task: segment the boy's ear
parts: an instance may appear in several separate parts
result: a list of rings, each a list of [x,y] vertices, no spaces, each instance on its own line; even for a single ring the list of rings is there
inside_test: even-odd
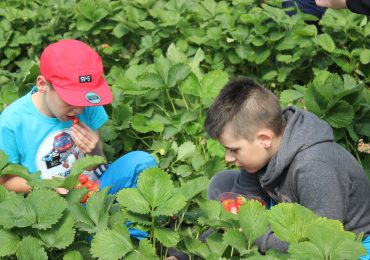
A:
[[[272,145],[272,142],[274,135],[273,131],[269,129],[261,129],[257,131],[257,136],[256,134],[257,142],[260,143],[265,149],[269,149]]]
[[[43,76],[39,75],[37,78],[36,83],[38,91],[42,93],[45,93],[47,88],[48,88],[48,84],[46,80]]]

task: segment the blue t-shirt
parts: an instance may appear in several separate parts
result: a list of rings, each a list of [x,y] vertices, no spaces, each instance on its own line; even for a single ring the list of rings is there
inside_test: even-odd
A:
[[[36,90],[36,87],[30,92],[14,102],[3,111],[0,116],[0,150],[2,150],[8,155],[10,163],[16,163],[26,167],[30,173],[34,173],[40,169],[42,178],[49,178],[53,176],[67,176],[70,171],[71,165],[76,159],[80,158],[84,155],[77,147],[73,141],[70,134],[71,121],[63,122],[56,118],[52,118],[45,115],[38,111],[32,101],[31,96]],[[92,107],[84,107],[83,112],[77,117],[85,124],[95,131],[107,121],[108,117],[102,105]]]

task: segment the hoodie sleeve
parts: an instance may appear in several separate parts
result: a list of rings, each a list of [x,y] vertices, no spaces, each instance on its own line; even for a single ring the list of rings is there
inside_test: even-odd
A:
[[[270,249],[274,249],[286,253],[288,252],[289,244],[277,238],[270,228],[265,234],[257,239],[254,243],[254,244],[258,246],[259,250],[260,253],[264,254]]]
[[[322,161],[309,161],[311,162],[303,164],[295,173],[295,177],[293,180],[293,192],[297,195],[298,203],[303,206],[310,209],[320,216],[340,220],[343,224],[344,216],[344,212],[346,212],[346,207],[348,207],[348,201],[349,185],[343,185],[349,181],[346,181],[347,176],[344,174],[338,174],[335,169],[335,168]]]
[[[370,15],[370,1],[368,0],[346,0],[346,4],[349,10],[350,10],[353,12],[366,15]]]
[[[348,185],[342,185],[346,182],[345,175],[337,174],[333,167],[329,167],[327,163],[320,161],[300,161],[300,167],[294,171],[292,182],[292,191],[297,198],[300,205],[310,209],[320,216],[339,220],[343,223],[344,213],[348,203],[345,198],[348,197]],[[288,252],[289,244],[278,239],[271,230],[270,230],[261,237],[256,240],[255,243],[259,248],[259,252],[264,253],[270,249],[276,249],[283,252]]]

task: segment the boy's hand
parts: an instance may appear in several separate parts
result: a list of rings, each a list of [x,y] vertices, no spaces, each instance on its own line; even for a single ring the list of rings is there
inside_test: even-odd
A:
[[[98,133],[95,132],[85,124],[81,122],[77,123],[79,124],[73,124],[71,127],[71,135],[73,139],[73,140],[77,146],[83,153],[87,154],[100,155],[100,151],[96,151],[101,149],[100,148],[100,141]]]

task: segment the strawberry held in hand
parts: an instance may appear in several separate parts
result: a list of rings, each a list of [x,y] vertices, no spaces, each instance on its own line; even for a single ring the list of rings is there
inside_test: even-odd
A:
[[[73,121],[72,122],[72,126],[79,123],[80,121],[77,117],[73,116],[68,116],[69,120]]]
[[[92,194],[98,191],[99,189],[99,181],[95,180],[97,181],[90,180],[88,176],[83,174],[82,173],[79,177],[79,182],[80,182],[76,187],[76,189],[80,189],[84,187],[88,189],[89,190],[87,194],[82,198],[81,203],[85,203],[91,194]]]

